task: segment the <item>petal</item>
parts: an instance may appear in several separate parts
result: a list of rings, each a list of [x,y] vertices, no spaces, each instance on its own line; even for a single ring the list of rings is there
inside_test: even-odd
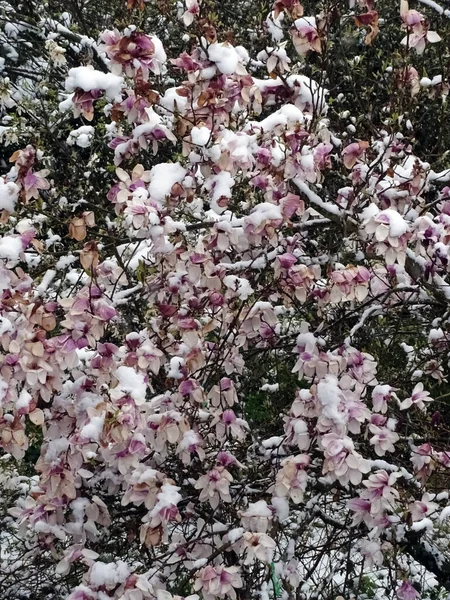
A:
[[[428,42],[432,43],[436,43],[440,41],[441,41],[442,38],[434,31],[428,31],[427,36],[427,38]]]

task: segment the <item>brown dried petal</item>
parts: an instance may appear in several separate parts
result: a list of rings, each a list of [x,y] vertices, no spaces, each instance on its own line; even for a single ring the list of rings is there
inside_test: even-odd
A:
[[[87,234],[85,220],[82,218],[75,217],[70,223],[69,226],[69,237],[78,241],[81,241],[85,239]]]

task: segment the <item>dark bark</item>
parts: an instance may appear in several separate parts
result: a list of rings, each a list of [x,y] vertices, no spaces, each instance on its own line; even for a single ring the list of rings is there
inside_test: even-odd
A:
[[[440,559],[443,555],[439,550],[433,551],[431,544],[426,545],[422,538],[423,532],[408,531],[405,536],[406,540],[405,551],[415,560],[423,566],[430,572],[434,574],[439,584],[448,591],[450,591],[450,562],[446,560],[443,563]]]

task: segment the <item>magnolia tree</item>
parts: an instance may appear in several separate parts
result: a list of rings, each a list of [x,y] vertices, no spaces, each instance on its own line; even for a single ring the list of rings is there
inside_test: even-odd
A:
[[[130,600],[308,599],[367,598],[410,600],[447,598],[450,591],[450,444],[446,398],[450,335],[450,174],[448,118],[450,9],[434,0],[349,0],[246,2],[114,0],[0,1],[0,113],[1,117],[0,240],[0,505],[1,509],[0,596],[5,599]]]

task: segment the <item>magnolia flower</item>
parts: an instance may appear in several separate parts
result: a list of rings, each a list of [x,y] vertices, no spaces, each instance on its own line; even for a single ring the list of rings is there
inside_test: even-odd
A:
[[[67,575],[70,571],[72,563],[79,561],[91,567],[93,561],[99,557],[98,553],[83,547],[82,544],[78,544],[68,547],[64,552],[64,558],[56,565],[56,573],[63,575]]]
[[[376,363],[372,355],[364,352],[361,352],[352,347],[343,348],[343,353],[347,360],[348,374],[357,381],[363,384],[374,385],[377,383],[375,376],[376,374]]]
[[[102,91],[99,89],[85,91],[78,89],[69,97],[71,100],[74,117],[77,118],[81,113],[86,120],[92,121],[94,117],[94,102],[102,96]]]
[[[136,76],[138,73],[144,80],[148,79],[149,71],[157,75],[161,74],[161,69],[167,58],[161,42],[156,36],[149,36],[141,32],[133,31],[127,35],[123,35],[116,29],[112,31],[106,30],[101,34],[100,39],[101,43],[99,48],[105,52],[111,61],[111,66],[114,73],[119,74],[123,71],[130,77]]]
[[[434,400],[430,396],[429,392],[424,391],[424,387],[422,382],[416,383],[416,385],[411,396],[406,399],[400,403],[400,409],[403,410],[408,408],[413,405],[417,406],[421,410],[425,410],[426,407],[425,402],[430,402]]]
[[[148,513],[148,517],[153,528],[171,521],[180,521],[181,519],[177,505],[183,497],[179,493],[180,488],[167,481],[162,486],[158,494],[156,503],[152,510]]]
[[[350,510],[355,513],[353,517],[353,525],[355,526],[360,524],[364,522],[369,528],[373,522],[373,518],[371,514],[372,506],[371,500],[361,497],[350,499],[347,503],[347,505]]]
[[[199,3],[198,5],[198,0],[185,0],[186,11],[182,14],[182,18],[183,22],[186,27],[190,26],[194,20],[195,16],[199,14],[200,10]]]
[[[294,27],[291,31],[293,43],[297,51],[300,55],[306,55],[310,49],[321,54],[321,43],[316,21],[316,17],[301,17],[294,22]]]
[[[416,96],[421,90],[419,73],[413,66],[409,66],[402,69],[397,73],[396,80],[398,86],[403,87],[408,86],[412,97]]]
[[[6,108],[12,108],[17,104],[12,97],[12,89],[10,86],[10,77],[3,77],[0,81],[0,107],[3,111]],[[5,128],[6,130],[5,132],[6,134],[9,128]]]
[[[314,149],[314,160],[316,168],[321,171],[327,168],[331,168],[331,162],[330,155],[334,148],[332,144],[328,143],[319,143]]]
[[[369,30],[366,36],[365,41],[366,45],[370,45],[377,36],[379,32],[378,22],[379,22],[378,16],[377,12],[373,10],[369,10],[368,12],[360,14],[354,17],[356,25],[360,27],[367,27]]]
[[[25,200],[27,201],[32,198],[39,199],[39,190],[46,190],[50,188],[50,184],[45,177],[49,174],[49,170],[43,170],[36,172],[32,172],[30,169],[25,176],[22,181],[25,192]]]
[[[240,574],[239,576],[240,567],[236,566],[227,567],[221,566],[214,566],[210,565],[198,571],[195,575],[194,590],[202,592],[202,596],[204,600],[215,600],[218,598],[223,598],[228,597],[234,600],[236,599],[236,589],[242,588],[243,584]]]
[[[375,239],[379,242],[383,242],[387,239],[392,246],[398,246],[398,239],[406,233],[409,229],[408,225],[401,215],[396,211],[392,209],[387,209],[380,212],[373,217],[373,221],[366,225],[365,229],[368,234],[375,233]]]
[[[396,389],[388,385],[378,385],[373,388],[372,395],[372,403],[374,412],[386,413],[388,406],[388,402],[392,399],[399,401],[395,393]]]
[[[49,53],[50,59],[55,66],[64,66],[67,62],[65,57],[66,49],[60,46],[53,40],[48,40],[44,43],[46,48]]]
[[[342,153],[342,157],[344,164],[346,168],[350,169],[356,164],[357,160],[361,158],[364,154],[366,150],[369,146],[369,143],[365,141],[352,143],[345,147]]]
[[[300,418],[293,418],[287,417],[285,421],[286,442],[290,445],[297,444],[300,451],[309,449],[311,441],[308,429],[308,425],[307,422]]]
[[[435,460],[436,454],[429,442],[418,447],[416,446],[412,446],[411,451],[411,460],[416,474],[423,482],[427,479],[435,468]]]
[[[400,600],[415,600],[420,598],[420,594],[413,586],[409,581],[404,581],[402,585],[396,590],[397,598]]]
[[[275,541],[270,537],[264,533],[260,533],[244,532],[241,545],[242,549],[245,553],[245,557],[244,564],[252,564],[255,560],[259,560],[265,563],[271,563],[276,546]]]
[[[177,452],[180,456],[183,463],[189,465],[192,459],[192,454],[196,453],[202,461],[205,457],[205,453],[201,446],[203,445],[203,441],[199,434],[195,431],[190,429],[190,430],[184,432],[183,437],[180,441],[178,445]]]
[[[123,213],[126,217],[126,222],[131,224],[136,229],[142,230],[145,228],[160,224],[160,219],[157,210],[154,206],[151,206],[148,200],[148,194],[147,190],[141,188],[134,191],[130,199],[126,203]]]
[[[145,171],[142,165],[139,164],[134,167],[130,177],[130,175],[120,167],[116,169],[116,174],[120,182],[111,188],[106,197],[112,202],[121,205],[125,204],[132,196],[133,192],[141,188],[145,189],[147,184],[150,180],[150,171]]]
[[[364,232],[370,236],[373,236],[377,245],[377,252],[385,256],[387,264],[392,266],[396,261],[403,266],[406,258],[405,246],[410,236],[410,225],[398,211],[391,208],[381,211],[373,202],[363,212],[363,218]]]
[[[415,501],[409,505],[409,510],[413,521],[419,521],[433,513],[439,508],[437,503],[431,501],[434,496],[432,496],[426,492],[423,495],[421,501]]]
[[[167,451],[167,443],[174,444],[179,442],[182,438],[185,431],[190,430],[185,416],[178,412],[173,410],[162,413],[150,415],[147,422],[149,427],[148,435],[157,449],[165,454]]]
[[[237,396],[235,386],[231,379],[225,377],[220,380],[219,384],[212,387],[208,397],[211,401],[212,406],[217,407],[221,406],[225,408],[229,406],[233,406],[237,401]]]
[[[279,16],[281,12],[281,14],[285,11],[294,19],[300,17],[303,13],[303,7],[299,1],[300,0],[275,0],[274,5],[274,10],[273,15],[276,20]]]
[[[388,473],[384,470],[379,470],[370,475],[368,479],[363,481],[363,484],[367,489],[362,492],[363,497],[371,501],[371,511],[372,515],[383,512],[387,510],[393,510],[396,505],[396,501],[399,497],[399,493],[393,486],[397,479],[402,475],[398,472]]]
[[[165,478],[163,474],[140,463],[137,468],[133,470],[128,480],[127,488],[122,498],[121,505],[126,506],[132,502],[135,506],[139,506],[144,503],[145,507],[150,511],[155,506],[158,494],[165,480]]]
[[[383,416],[383,422],[377,422],[377,420],[372,417],[372,423],[368,426],[369,430],[373,435],[370,439],[370,444],[374,446],[375,453],[379,456],[384,456],[386,452],[394,452],[395,450],[394,444],[399,440],[399,435],[394,431],[397,421],[394,419],[390,419],[386,420]],[[372,416],[376,418],[376,415]]]
[[[230,473],[222,466],[216,466],[216,467],[198,479],[195,485],[195,488],[201,490],[199,497],[199,501],[202,502],[208,501],[213,509],[217,508],[221,499],[223,502],[231,502],[231,497],[229,491],[229,486],[233,479]]]
[[[370,465],[362,456],[355,451],[352,440],[346,436],[341,436],[335,433],[330,433],[323,436],[321,440],[321,444],[324,449],[324,454],[325,458],[323,466],[323,470],[324,474],[330,474],[342,484],[347,486],[350,481],[354,486],[361,482],[363,474],[370,472]]]
[[[403,27],[407,29],[407,34],[401,41],[402,44],[410,48],[414,48],[417,54],[422,54],[426,46],[426,42],[433,43],[441,41],[441,37],[436,32],[428,30],[428,23],[424,16],[419,12],[415,10],[408,10],[408,0],[401,0],[401,17],[403,21]]]
[[[260,500],[256,502],[249,504],[248,508],[240,513],[241,517],[242,526],[252,532],[266,533],[273,518],[273,513],[272,511],[264,500]]]
[[[288,457],[281,462],[282,469],[278,472],[274,489],[275,496],[282,497],[289,496],[296,505],[302,502],[306,488],[308,477],[305,469],[310,464],[310,459],[308,455],[302,454],[294,457],[292,456]]]
[[[246,435],[246,430],[250,429],[245,419],[238,418],[232,409],[226,409],[223,413],[216,416],[210,424],[216,426],[216,434],[219,440],[224,440],[228,435],[238,439],[245,439]]]
[[[275,48],[268,48],[262,51],[258,54],[257,59],[262,61],[262,62],[266,63],[266,67],[269,74],[276,71],[283,73],[290,70],[289,65],[291,60],[288,56],[285,47],[286,41]]]
[[[72,592],[67,598],[67,600],[95,600],[98,596],[97,592],[92,591],[91,589],[84,585],[79,585],[74,588]]]
[[[331,272],[331,278],[334,284],[330,296],[330,301],[334,302],[344,300],[355,300],[362,301],[366,298],[369,291],[369,284],[371,277],[370,271],[364,267],[350,265],[342,269]]]
[[[363,540],[360,545],[360,551],[364,558],[364,565],[369,568],[376,567],[380,567],[383,563],[383,556],[380,545],[377,541]]]

